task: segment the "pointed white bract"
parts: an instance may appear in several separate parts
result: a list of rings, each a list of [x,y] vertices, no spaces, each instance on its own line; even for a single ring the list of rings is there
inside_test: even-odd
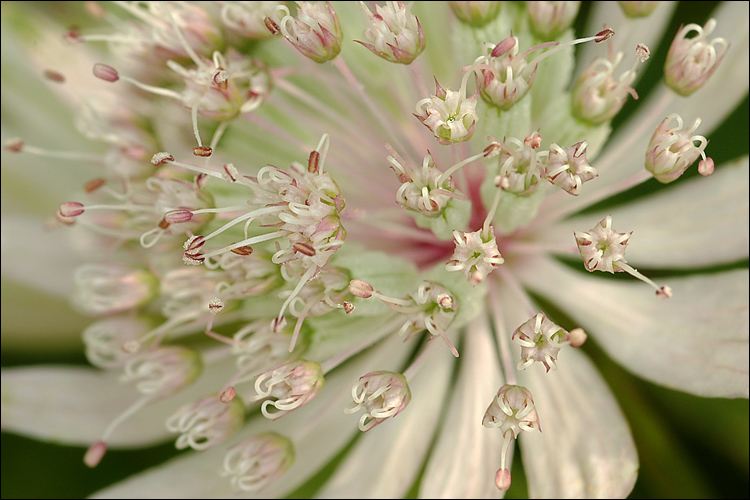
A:
[[[668,183],[673,181],[680,177],[689,166],[693,164],[698,157],[702,157],[698,167],[699,172],[705,176],[710,175],[714,169],[713,160],[705,155],[704,151],[709,141],[701,135],[690,135],[697,130],[701,122],[701,118],[696,118],[691,127],[685,127],[681,115],[673,114],[663,120],[656,129],[651,139],[646,155],[646,168],[659,182]]]

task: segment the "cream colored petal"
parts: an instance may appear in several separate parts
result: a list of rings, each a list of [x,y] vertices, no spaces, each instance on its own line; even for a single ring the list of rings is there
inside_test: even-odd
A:
[[[612,393],[591,361],[581,351],[567,347],[558,359],[558,370],[546,374],[542,366],[533,366],[519,373],[519,383],[531,390],[539,417],[542,433],[523,433],[519,436],[523,462],[528,482],[530,498],[625,498],[631,491],[637,478],[638,456],[628,425]]]
[[[16,282],[29,288],[60,297],[69,296],[73,287],[72,269],[85,262],[70,246],[60,243],[61,237],[60,231],[45,231],[44,222],[39,218],[21,215],[2,215],[0,249],[2,257],[2,277],[7,280]]]
[[[60,366],[37,366],[6,369],[2,370],[2,431],[17,433],[42,440],[73,445],[88,446],[99,440],[110,422],[141,397],[132,386],[118,383],[119,372],[104,372],[92,368]],[[135,414],[116,429],[108,441],[109,447],[120,448],[144,446],[171,439],[172,435],[166,430],[164,422],[171,413],[182,405],[214,392],[229,375],[227,367],[214,366],[206,369],[202,377],[194,384],[171,398],[152,404]]]
[[[356,417],[344,414],[343,409],[351,400],[351,387],[358,377],[370,371],[403,363],[403,357],[410,354],[399,338],[393,337],[372,349],[355,363],[347,363],[326,378],[326,384],[318,395],[303,407],[274,422],[269,421],[257,415],[239,432],[225,443],[204,452],[191,452],[98,492],[92,498],[225,498],[237,495],[232,489],[228,478],[220,476],[223,458],[227,448],[244,439],[259,432],[272,431],[288,436],[295,445],[295,461],[289,470],[277,481],[253,497],[268,498],[283,498],[301,485],[337,454],[358,430]]]
[[[627,262],[636,267],[678,269],[691,269],[735,262],[747,258],[749,246],[748,238],[749,188],[747,156],[718,168],[709,178],[695,177],[631,203],[561,221],[538,229],[528,238],[541,246],[548,245],[563,253],[566,247],[576,252],[573,231],[587,231],[608,215],[612,215],[613,228],[620,232],[634,231],[626,252]]]
[[[569,314],[602,346],[613,359],[641,377],[667,387],[707,397],[748,397],[748,308],[749,294],[747,269],[660,279],[673,290],[672,299],[664,300],[655,297],[653,290],[636,279],[615,280],[573,271],[559,263],[547,259],[536,258],[527,260],[520,277],[530,289],[547,297]]]
[[[340,467],[316,495],[321,498],[403,498],[419,474],[439,422],[454,359],[444,345],[436,345],[439,340],[429,346],[430,351],[420,370],[409,381],[412,397],[411,402],[400,414],[365,433],[359,439]],[[355,421],[358,415],[349,415]]]

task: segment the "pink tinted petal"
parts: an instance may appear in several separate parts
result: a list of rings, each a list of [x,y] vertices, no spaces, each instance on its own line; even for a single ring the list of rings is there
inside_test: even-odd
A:
[[[367,352],[354,363],[349,363],[328,375],[325,385],[318,395],[305,405],[305,411],[292,412],[283,418],[273,422],[271,428],[267,419],[257,418],[252,420],[239,432],[221,445],[199,453],[191,452],[97,492],[92,498],[226,498],[237,494],[232,489],[228,478],[220,476],[223,458],[227,448],[240,441],[259,432],[272,430],[291,439],[295,449],[295,461],[281,479],[262,491],[262,498],[283,498],[300,486],[340,451],[358,430],[356,417],[343,413],[343,408],[351,402],[351,385],[364,373],[394,364],[394,368],[404,362],[403,358],[408,352],[404,347],[401,339],[394,337]]]
[[[499,465],[503,438],[498,429],[488,429],[480,424],[488,405],[497,391],[503,384],[491,330],[486,315],[482,315],[467,325],[471,334],[466,336],[461,354],[462,364],[447,410],[446,416],[427,464],[419,492],[420,498],[502,498],[503,494],[495,485],[494,478]]]
[[[365,492],[372,498],[403,498],[419,473],[431,444],[440,417],[453,362],[453,357],[445,351],[444,347],[433,342],[422,367],[409,381],[413,397],[408,407],[395,417],[361,436],[341,465],[317,495],[323,498],[356,498]],[[357,415],[348,415],[354,420]]]
[[[519,436],[524,467],[529,483],[530,498],[624,498],[631,492],[637,476],[638,456],[629,427],[613,395],[594,365],[582,352],[572,348],[565,350],[558,365],[558,370],[550,374],[536,366],[519,373],[519,383],[531,390],[542,428],[542,433],[523,433]]]

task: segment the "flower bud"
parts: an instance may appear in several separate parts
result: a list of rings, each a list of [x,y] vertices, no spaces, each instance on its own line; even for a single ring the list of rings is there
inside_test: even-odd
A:
[[[550,40],[554,39],[571,26],[577,15],[580,7],[580,1],[526,1],[526,9],[529,16],[530,26],[537,37],[544,40]]]
[[[618,1],[619,4],[624,14],[630,18],[640,18],[649,16],[658,5],[660,1]]]
[[[268,432],[250,437],[231,447],[224,457],[222,476],[230,476],[230,481],[233,487],[239,490],[247,492],[258,492],[270,485],[286,472],[294,461],[295,456],[293,444],[290,439],[273,432]]]
[[[469,140],[473,135],[478,116],[476,110],[478,98],[477,92],[467,98],[465,91],[465,77],[459,91],[445,90],[435,79],[436,87],[436,92],[433,96],[420,100],[416,105],[416,112],[414,116],[424,125],[431,130],[439,143],[444,145],[448,145]]]
[[[703,86],[706,81],[716,69],[727,52],[729,44],[724,38],[715,38],[710,41],[706,40],[713,31],[718,23],[713,19],[709,19],[704,27],[694,24],[690,24],[681,28],[673,41],[668,53],[664,68],[665,82],[671,89],[683,96],[688,96]],[[690,39],[686,37],[693,31],[698,33]]]
[[[257,394],[251,401],[256,401],[270,396],[276,399],[275,401],[264,401],[261,408],[263,415],[267,418],[275,420],[302,406],[316,396],[325,383],[321,366],[316,362],[301,360],[294,360],[278,366],[259,375],[254,383]],[[272,405],[276,410],[271,412],[267,409]]]
[[[518,436],[521,431],[540,431],[539,417],[535,409],[533,398],[530,391],[524,387],[513,385],[503,385],[486,410],[482,421],[482,425],[489,428],[500,428],[504,436],[509,430],[514,438]]]
[[[361,431],[366,432],[389,418],[395,417],[408,405],[411,395],[406,378],[401,374],[385,371],[375,371],[362,376],[352,389],[352,397],[354,402],[343,411],[348,414],[357,413],[363,406],[367,412],[359,419],[359,427]]]
[[[93,315],[102,315],[120,312],[135,308],[151,300],[157,292],[158,286],[158,281],[152,274],[147,271],[122,264],[86,264],[78,268],[74,276],[75,289],[73,295],[73,302],[83,313]]]
[[[481,27],[487,24],[496,18],[500,11],[502,2],[498,1],[450,1],[449,4],[455,16],[462,22],[470,25],[474,27]]]
[[[702,175],[709,175],[713,170],[713,161],[705,155],[704,151],[709,141],[702,135],[690,135],[697,129],[701,122],[700,118],[696,119],[690,127],[683,130],[683,121],[679,114],[672,114],[663,120],[656,129],[651,139],[646,155],[646,168],[659,182],[668,183],[673,181],[680,177],[687,168],[695,162],[699,157],[703,158],[698,168]]]
[[[149,330],[147,323],[139,318],[129,316],[115,317],[103,319],[88,326],[83,333],[83,339],[86,349],[85,354],[90,363],[97,367],[106,369],[117,368],[124,364],[130,354],[122,348],[128,343],[135,341]]]
[[[210,448],[224,441],[243,426],[245,409],[238,397],[226,403],[222,402],[218,395],[211,395],[196,402],[182,407],[178,410],[167,420],[166,424],[168,431],[181,433],[175,444],[177,449],[184,449],[188,447],[201,451]]]
[[[200,374],[202,370],[202,358],[197,351],[184,347],[175,345],[162,347],[134,355],[126,363],[121,381],[126,382],[136,381],[136,388],[140,393],[148,396],[165,397],[175,393],[184,387],[192,383]]]
[[[279,8],[287,14],[279,22],[279,28],[284,37],[301,53],[316,62],[321,63],[334,59],[340,52],[343,34],[338,17],[329,2],[298,2],[297,18],[292,17],[285,6]]]
[[[357,41],[373,53],[384,59],[394,63],[409,64],[425,49],[425,36],[419,20],[410,12],[411,4],[406,5],[401,1],[388,1],[385,6],[377,4],[375,15],[362,1],[360,4],[369,24],[362,34],[367,42]]]

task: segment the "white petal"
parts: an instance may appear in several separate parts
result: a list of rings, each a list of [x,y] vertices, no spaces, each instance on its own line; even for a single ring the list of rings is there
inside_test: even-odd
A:
[[[519,383],[532,391],[539,418],[542,432],[522,433],[519,440],[531,498],[626,498],[636,481],[638,466],[638,455],[627,422],[610,390],[591,361],[581,352],[570,347],[560,353],[557,370],[546,374],[542,366],[533,366],[519,373]]]
[[[110,422],[137,401],[140,397],[133,387],[118,382],[119,371],[104,372],[93,368],[57,366],[40,366],[6,369],[2,370],[2,429],[47,441],[73,445],[88,446],[99,440]],[[173,411],[185,403],[214,392],[229,375],[226,367],[207,367],[199,381],[172,397],[149,405],[122,423],[107,441],[111,448],[144,446],[167,440],[172,437],[165,427],[164,422]]]
[[[15,282],[2,279],[2,314],[0,318],[2,325],[2,346],[4,350],[22,350],[26,352],[65,351],[79,353],[81,348],[81,333],[92,320],[73,311],[66,299],[55,297],[30,289]],[[38,313],[44,310],[44,314]]]
[[[486,314],[469,323],[461,353],[461,367],[436,444],[428,461],[419,492],[420,498],[502,498],[504,493],[495,486],[495,473],[499,467],[502,444],[502,434],[495,429],[489,429],[482,426],[483,415],[492,399],[503,383],[496,353],[496,349]]]
[[[541,245],[559,246],[558,250],[563,251],[565,246],[576,248],[572,231],[587,231],[608,214],[612,215],[613,227],[623,233],[633,231],[626,254],[629,263],[635,267],[682,269],[705,267],[734,262],[747,258],[749,246],[748,237],[749,199],[748,156],[718,168],[713,175],[706,178],[697,176],[684,182],[677,183],[637,201],[547,225],[536,230],[530,239]]]
[[[317,495],[321,498],[403,498],[419,473],[439,422],[454,359],[443,345],[430,345],[426,360],[420,369],[409,382],[413,398],[409,404],[399,415],[379,425],[361,436],[341,465]]]
[[[0,230],[0,249],[2,256],[2,278],[14,281],[27,287],[62,297],[68,297],[73,286],[72,269],[85,262],[68,245],[60,244],[61,232],[45,230],[43,221],[39,218],[20,215],[3,215]]]
[[[260,432],[273,431],[289,437],[293,441],[296,453],[294,464],[279,480],[255,496],[266,498],[283,498],[297,488],[338,453],[357,431],[357,418],[343,413],[343,408],[351,402],[351,387],[358,377],[369,371],[403,363],[403,357],[409,353],[399,338],[394,336],[353,362],[346,364],[326,378],[326,384],[318,395],[303,407],[274,422],[269,421],[256,415],[244,428],[224,444],[200,453],[191,452],[98,492],[93,498],[224,498],[236,495],[227,478],[220,476],[223,457],[227,448],[243,439]]]
[[[707,397],[748,397],[749,356],[748,351],[748,302],[749,298],[748,269],[741,269],[718,273],[667,278],[664,283],[673,289],[673,297],[667,300],[658,299],[649,287],[637,280],[614,280],[573,271],[554,261],[536,258],[527,260],[528,266],[521,273],[521,279],[533,290],[548,297],[578,321],[614,359],[636,374],[661,385]]]
[[[712,133],[747,95],[749,82],[747,77],[750,67],[749,19],[747,2],[725,2],[717,10],[715,17],[718,25],[712,37],[721,36],[730,42],[731,46],[719,67],[702,88],[689,97],[679,96],[664,85],[660,86],[638,105],[638,110],[615,133],[602,154],[590,163],[599,171],[599,178],[585,186],[580,197],[570,197],[565,192],[554,193],[545,209],[558,216],[573,213],[619,191],[617,185],[644,171],[645,155],[651,137],[658,124],[671,113],[678,112],[687,124],[699,117],[703,120],[697,133],[709,138]],[[710,144],[707,152],[710,157]]]

